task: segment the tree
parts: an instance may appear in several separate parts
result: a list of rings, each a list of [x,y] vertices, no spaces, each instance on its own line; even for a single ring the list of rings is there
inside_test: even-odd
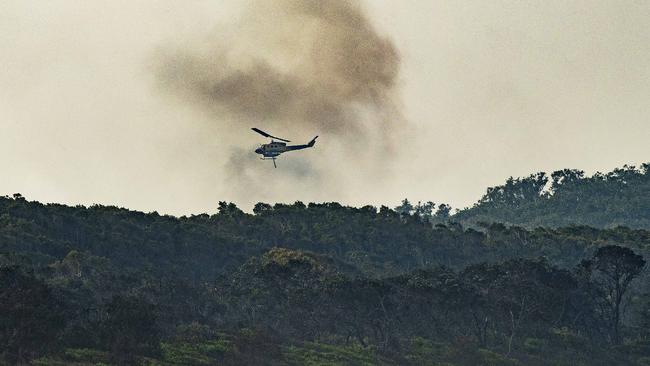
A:
[[[409,200],[405,198],[401,203],[399,206],[395,207],[395,211],[399,213],[401,217],[409,216],[413,213],[415,209],[414,207]]]
[[[444,203],[439,205],[435,215],[438,219],[445,220],[449,218],[452,208],[450,205]]]
[[[109,348],[112,360],[119,364],[133,364],[136,355],[154,355],[159,351],[160,333],[156,323],[155,307],[136,297],[118,295],[113,297],[106,309],[106,317],[102,325],[105,343]]]
[[[475,298],[468,302],[474,334],[481,345],[486,346],[490,332],[496,335],[495,340],[504,340],[509,354],[516,343],[519,343],[528,336],[538,336],[545,333],[549,327],[561,325],[566,315],[566,305],[575,282],[569,272],[561,270],[551,265],[544,258],[535,260],[525,259],[514,259],[498,264],[490,264],[484,263],[467,267],[461,274],[468,285],[474,288]]]
[[[261,202],[259,202],[254,206],[253,213],[256,215],[263,215],[263,214],[272,212],[273,208],[270,204],[265,203]]]
[[[418,202],[414,209],[415,210],[415,214],[421,218],[426,222],[430,222],[433,216],[433,211],[435,207],[435,203],[431,201],[428,201],[425,203]]]
[[[63,318],[61,305],[53,296],[50,290],[45,283],[38,279],[31,273],[27,273],[15,266],[0,268],[0,357],[10,364],[22,364],[47,352],[57,342],[57,335],[63,327]]]
[[[645,265],[645,261],[642,256],[635,253],[630,249],[614,245],[608,245],[598,249],[592,259],[581,263],[581,267],[589,274],[595,287],[594,295],[599,306],[601,316],[604,321],[612,343],[620,345],[621,339],[620,330],[621,318],[625,309],[624,304],[630,284],[641,272]]]
[[[640,335],[641,337],[645,338],[646,342],[650,341],[650,293],[642,295],[641,300],[642,304],[639,312],[639,316],[640,320],[639,329],[641,330]]]
[[[228,203],[224,201],[219,201],[218,205],[218,209],[219,215],[234,217],[235,217],[243,215],[243,211],[240,209],[233,203],[232,202]]]

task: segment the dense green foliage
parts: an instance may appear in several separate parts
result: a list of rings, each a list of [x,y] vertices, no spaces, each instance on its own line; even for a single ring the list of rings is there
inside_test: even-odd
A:
[[[527,229],[499,224],[480,225],[475,231],[453,223],[431,225],[449,217],[446,205],[434,212],[432,203],[399,212],[385,207],[345,207],[336,203],[256,205],[253,214],[244,213],[233,204],[219,203],[217,214],[176,218],[106,206],[76,207],[30,202],[17,195],[0,199],[0,363],[68,364],[265,365],[589,365],[638,364],[650,359],[650,284],[644,258],[650,258],[650,231],[620,227],[600,230],[584,226]]]
[[[644,164],[640,167],[626,166],[605,174],[597,173],[590,177],[585,176],[583,171],[566,169],[554,172],[549,176],[544,173],[537,173],[525,178],[509,178],[504,185],[489,188],[484,196],[472,207],[461,211],[453,216],[454,220],[474,225],[480,222],[498,222],[533,228],[538,226],[557,227],[572,225],[586,225],[602,228],[612,228],[620,225],[632,228],[643,228],[650,229],[650,164]]]

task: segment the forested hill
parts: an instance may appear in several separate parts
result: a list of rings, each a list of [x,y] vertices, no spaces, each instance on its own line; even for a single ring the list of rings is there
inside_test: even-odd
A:
[[[224,201],[215,206],[217,213],[180,218],[105,206],[77,207],[31,202],[16,194],[0,201],[0,364],[79,365],[103,364],[222,365],[547,365],[552,358],[554,364],[633,365],[650,360],[650,286],[644,258],[650,258],[650,231],[625,228],[596,229],[585,226],[527,229],[495,223],[476,231],[453,223],[433,225],[425,215],[399,213],[384,206],[348,207],[335,203],[257,204],[252,215]],[[612,297],[612,273],[618,286]]]
[[[650,229],[650,164],[645,163],[641,167],[625,166],[605,174],[597,173],[592,176],[585,176],[583,171],[567,169],[553,172],[550,176],[544,173],[537,173],[525,178],[511,178],[503,185],[489,188],[484,196],[472,207],[458,212],[452,219],[472,226],[482,222],[496,222],[533,228],[538,226],[555,227],[574,225],[585,225],[602,228],[611,228],[619,226]]]
[[[358,208],[332,203],[314,204],[256,204],[253,215],[245,213],[231,203],[219,202],[217,214],[203,214],[179,218],[155,213],[144,213],[111,206],[72,207],[58,204],[40,204],[17,195],[12,198],[0,196],[0,251],[21,254],[35,265],[46,265],[62,259],[72,251],[83,253],[105,259],[114,266],[126,269],[146,270],[168,274],[178,272],[189,278],[199,279],[212,278],[232,270],[250,258],[275,247],[309,251],[330,256],[343,264],[355,267],[367,277],[385,277],[436,265],[460,268],[474,263],[498,261],[514,257],[536,258],[542,256],[563,267],[572,267],[601,245],[614,244],[630,247],[643,252],[650,249],[650,231],[619,228],[603,230],[577,226],[555,229],[539,228],[531,230],[494,223],[478,231],[453,223],[433,225],[418,214],[404,215],[383,206],[378,209],[372,206]]]

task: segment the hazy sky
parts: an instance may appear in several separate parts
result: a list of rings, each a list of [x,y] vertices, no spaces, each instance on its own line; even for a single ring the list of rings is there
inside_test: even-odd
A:
[[[112,204],[140,210],[179,214],[215,212],[217,200],[234,201],[248,211],[254,202],[339,201],[349,204],[397,204],[401,198],[447,202],[458,208],[473,204],[489,186],[502,183],[507,177],[565,168],[606,171],[620,165],[650,162],[650,1],[366,1],[350,21],[365,24],[359,37],[362,43],[373,41],[396,51],[396,57],[384,59],[376,74],[387,75],[381,87],[329,82],[340,74],[319,73],[340,63],[336,46],[347,39],[347,34],[282,9],[252,9],[265,1],[49,1],[3,0],[0,7],[0,194],[23,193],[28,199],[73,204]],[[222,52],[253,60],[268,59],[283,80],[296,81],[311,102],[321,97],[317,85],[328,85],[323,98],[348,103],[340,110],[348,125],[323,129],[317,122],[300,122],[305,109],[270,120],[259,114],[246,115],[254,106],[233,114],[183,95],[161,81],[161,65],[196,59],[223,70]],[[252,151],[263,139],[249,131],[249,127],[271,126],[273,133],[300,143],[320,134],[316,149],[287,154],[278,159],[278,170],[269,162],[259,161]],[[213,71],[178,74],[196,86],[204,76],[219,81]],[[333,34],[331,42],[317,33],[324,30]],[[387,93],[376,108],[376,92]],[[365,62],[348,66],[362,73]],[[227,70],[240,66],[230,59]]]

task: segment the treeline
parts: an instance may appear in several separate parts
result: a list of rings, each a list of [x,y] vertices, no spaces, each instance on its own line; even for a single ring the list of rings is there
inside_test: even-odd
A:
[[[258,204],[251,215],[224,201],[218,204],[218,213],[179,218],[106,206],[77,207],[31,202],[16,194],[0,199],[0,353],[7,364],[34,362],[40,364],[246,364],[316,364],[475,365],[548,364],[551,359],[557,364],[634,364],[650,360],[649,346],[650,284],[643,257],[649,258],[650,232],[620,227],[602,230],[583,226],[532,230],[500,224],[484,224],[472,229],[447,221],[435,224],[418,212],[398,212],[387,207],[348,207],[335,203]]]
[[[0,251],[20,254],[33,265],[48,265],[64,258],[72,251],[93,255],[102,263],[93,265],[111,266],[124,271],[146,269],[155,275],[175,276],[179,273],[197,283],[234,270],[252,256],[259,255],[273,247],[305,250],[328,255],[357,268],[369,277],[389,276],[436,265],[458,268],[474,263],[499,261],[510,258],[536,258],[544,255],[552,263],[569,268],[592,254],[598,246],[616,244],[636,249],[645,255],[650,249],[650,232],[623,227],[601,230],[585,226],[573,226],[555,229],[545,228],[528,229],[496,223],[479,225],[474,229],[452,222],[433,225],[426,219],[414,213],[406,215],[384,206],[378,208],[371,206],[358,208],[332,203],[257,204],[253,214],[244,213],[232,203],[220,202],[216,215],[204,214],[178,218],[153,212],[145,213],[109,206],[72,207],[28,201],[19,194],[12,198],[0,197]]]
[[[454,220],[471,225],[475,225],[481,222],[497,222],[528,227],[559,227],[573,225],[584,225],[601,228],[611,228],[619,226],[650,229],[650,164],[646,163],[638,167],[625,165],[608,173],[597,173],[588,177],[582,170],[566,169],[553,172],[550,176],[542,172],[523,178],[509,178],[504,185],[488,188],[487,192],[473,207],[462,210],[453,216]]]

